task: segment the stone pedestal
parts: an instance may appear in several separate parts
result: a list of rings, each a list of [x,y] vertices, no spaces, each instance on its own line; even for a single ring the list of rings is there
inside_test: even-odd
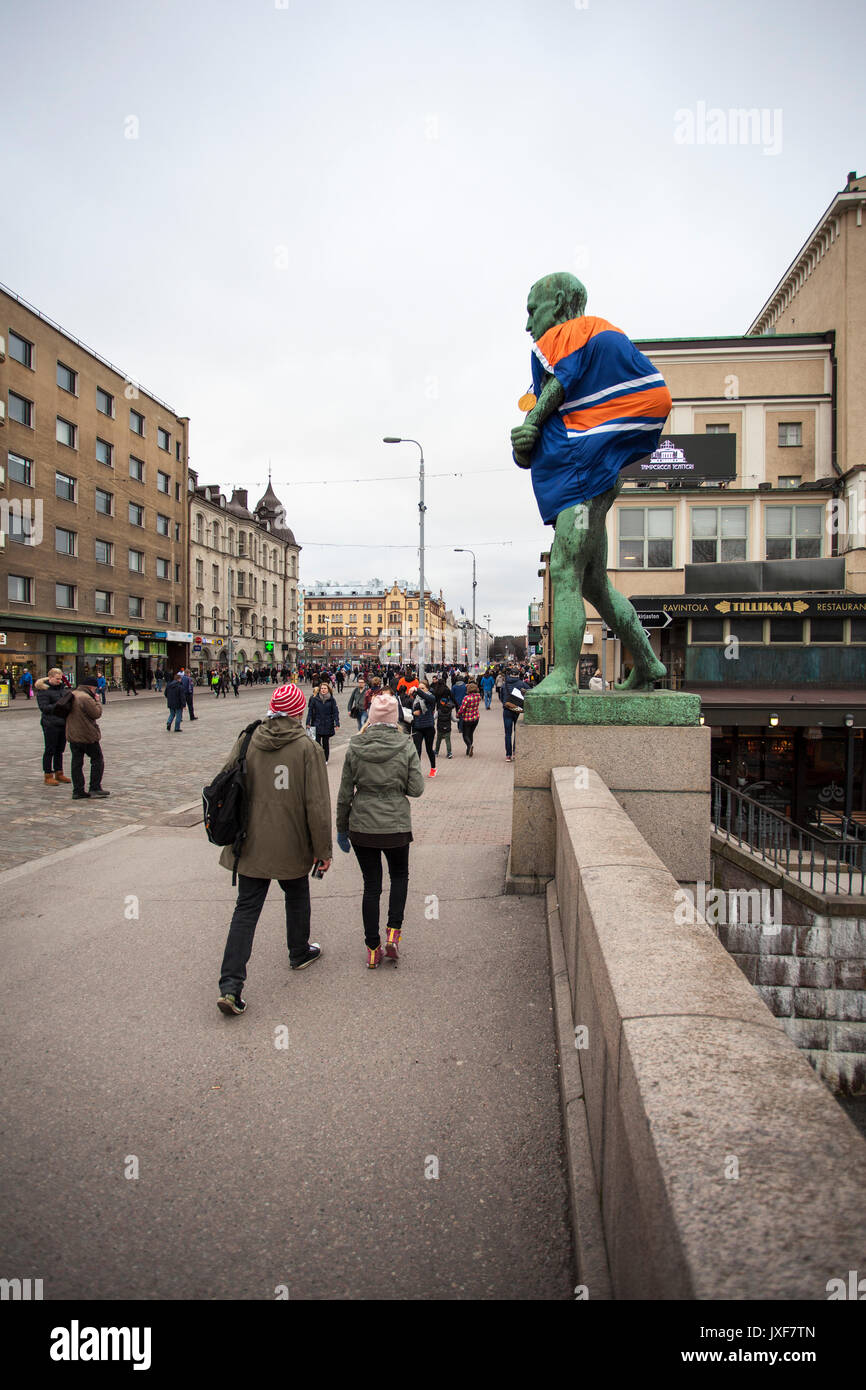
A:
[[[519,721],[515,756],[512,837],[507,884],[509,893],[541,893],[555,870],[555,826],[550,786],[552,768],[573,767],[577,786],[586,768],[596,771],[678,882],[710,881],[710,729],[700,725],[700,697],[664,690],[644,693],[579,693],[570,695],[526,694],[524,717]]]

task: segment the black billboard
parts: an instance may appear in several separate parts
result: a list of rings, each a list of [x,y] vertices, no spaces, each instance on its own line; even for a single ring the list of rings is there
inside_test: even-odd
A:
[[[655,452],[639,459],[622,470],[620,476],[644,482],[660,479],[666,481],[728,481],[736,478],[736,436],[732,434],[664,434]]]

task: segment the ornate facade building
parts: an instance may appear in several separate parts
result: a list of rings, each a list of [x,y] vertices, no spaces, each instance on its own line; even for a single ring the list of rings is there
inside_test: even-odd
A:
[[[190,627],[193,634],[192,668],[204,671],[220,663],[235,668],[298,664],[299,646],[298,569],[300,549],[287,523],[285,510],[269,481],[265,494],[251,511],[246,489],[234,489],[228,501],[217,485],[199,486],[196,473],[189,471],[189,567]]]
[[[420,611],[418,590],[396,580],[389,587],[377,578],[363,583],[340,584],[329,581],[308,586],[304,590],[305,648],[313,661],[378,661],[397,664],[417,660],[418,634]],[[445,659],[445,604],[441,592],[438,598],[425,589],[425,628],[428,665],[441,664]]]

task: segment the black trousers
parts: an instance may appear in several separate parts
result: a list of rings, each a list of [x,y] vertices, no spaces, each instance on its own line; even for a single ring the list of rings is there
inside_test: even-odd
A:
[[[221,994],[241,995],[246,978],[246,967],[251,954],[256,926],[267,896],[272,880],[248,877],[238,874],[238,895],[227,938],[219,982]],[[311,909],[310,902],[309,880],[306,875],[300,878],[279,881],[285,900],[286,932],[290,962],[304,958],[309,942]]]
[[[44,742],[43,765],[43,773],[48,774],[57,771],[62,771],[63,755],[66,745],[65,728],[46,727],[43,723],[42,727]]]
[[[389,866],[390,888],[387,927],[402,927],[408,888],[408,877],[409,845],[383,849],[354,845],[353,849],[359,863],[363,878],[362,916],[365,940],[368,947],[374,948],[380,945],[379,916],[383,877],[382,858],[383,853]]]
[[[185,699],[190,719],[194,719],[195,718],[194,714],[193,693],[191,692],[185,695]]]
[[[70,741],[71,757],[71,776],[73,787],[73,792],[81,792],[85,790],[83,766],[85,754],[91,759],[89,791],[100,790],[104,768],[104,760],[99,742],[86,743]]]
[[[413,730],[412,736],[419,759],[420,761],[422,754],[422,748],[426,747],[427,752],[431,767],[436,768],[436,754],[434,750],[434,729],[431,727],[419,730]]]
[[[471,748],[473,744],[474,733],[478,723],[478,720],[471,721],[467,720],[462,720],[462,736],[467,749]]]
[[[317,743],[323,748],[326,764],[329,759],[329,748],[331,736],[321,735],[317,729],[316,731],[315,738]]]

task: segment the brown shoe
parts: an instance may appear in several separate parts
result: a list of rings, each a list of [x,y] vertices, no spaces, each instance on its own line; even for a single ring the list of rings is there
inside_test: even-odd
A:
[[[64,775],[61,770],[61,772],[56,772],[53,774],[56,782],[59,784],[62,783],[71,783],[71,778]]]
[[[58,782],[53,774],[44,774],[44,785],[49,786],[57,786]]]

